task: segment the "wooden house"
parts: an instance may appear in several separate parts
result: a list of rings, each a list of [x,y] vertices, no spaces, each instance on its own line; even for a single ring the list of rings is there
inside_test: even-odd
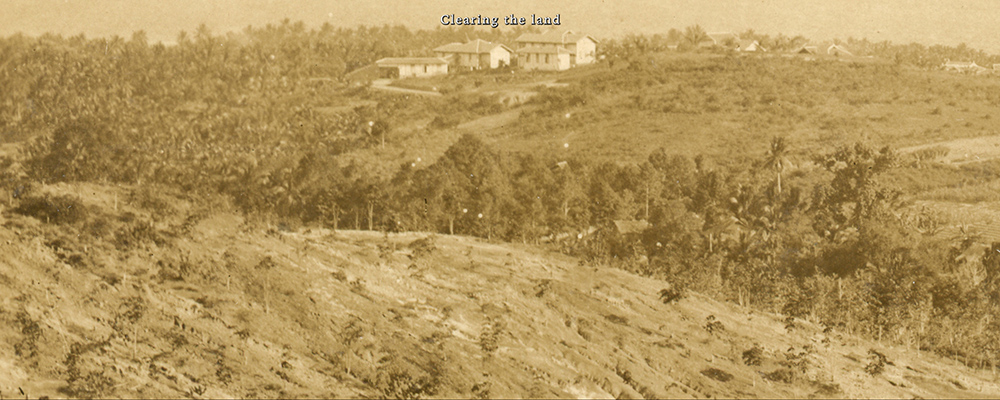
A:
[[[572,52],[562,47],[550,47],[528,46],[517,51],[518,59],[518,66],[525,69],[530,70],[560,71],[568,69],[572,66],[571,59]]]
[[[448,61],[442,58],[424,57],[392,57],[380,59],[375,63],[379,71],[380,78],[389,78],[424,77],[428,76],[443,75],[448,73]]]
[[[566,51],[569,57],[569,67],[588,64],[595,62],[597,40],[587,34],[577,33],[571,30],[554,29],[543,33],[537,34],[530,33],[522,35],[516,39],[518,57],[524,49],[534,49],[528,54],[535,54],[542,49],[556,50],[560,48]]]
[[[493,43],[479,39],[464,43],[451,43],[434,49],[434,52],[437,57],[447,60],[452,68],[460,68],[476,70],[486,68],[498,68],[511,65],[511,57],[513,50],[503,44]]]

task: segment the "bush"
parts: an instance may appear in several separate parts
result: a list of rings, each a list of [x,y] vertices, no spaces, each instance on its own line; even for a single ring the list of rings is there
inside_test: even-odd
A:
[[[481,349],[487,354],[491,354],[497,351],[499,347],[499,342],[504,330],[502,321],[500,321],[489,318],[483,326],[481,332],[479,340]]]
[[[437,129],[446,129],[453,128],[459,125],[461,121],[460,117],[454,114],[448,113],[450,114],[440,115],[437,116],[430,122],[429,127]]]
[[[168,216],[176,213],[176,209],[164,197],[160,195],[157,189],[147,184],[133,190],[129,193],[129,203],[137,205],[141,208],[149,211],[154,215],[160,217]]]
[[[411,258],[415,260],[416,259],[422,258],[433,253],[437,249],[435,245],[435,238],[432,236],[428,236],[424,238],[415,240],[408,245],[412,252]]]
[[[788,332],[792,332],[793,330],[797,328],[797,326],[795,323],[795,319],[793,316],[789,316],[784,319],[785,324],[785,328]]]
[[[720,332],[725,330],[721,322],[717,320],[713,315],[709,315],[706,319],[706,324],[704,328],[706,330],[710,333]]]
[[[795,372],[787,368],[780,368],[769,373],[762,375],[765,379],[776,382],[782,382],[788,384],[794,383],[795,377]]]
[[[868,353],[870,362],[864,368],[865,372],[872,376],[876,376],[882,374],[884,371],[887,360],[886,356],[879,352],[874,349],[869,349]]]
[[[18,207],[13,211],[22,215],[33,217],[39,220],[60,225],[73,224],[84,221],[88,214],[86,209],[78,197],[67,195],[54,196],[46,194],[41,196],[30,196],[22,199]]]
[[[84,398],[97,398],[108,397],[116,382],[112,378],[107,376],[89,360],[86,354],[95,351],[103,351],[110,344],[106,341],[87,344],[73,343],[64,363],[66,367],[66,380],[67,386],[60,390],[71,397]]]
[[[413,377],[410,373],[399,368],[389,368],[388,370],[384,369],[380,369],[376,378],[375,385],[378,389],[382,398],[391,399],[419,399],[434,395],[437,391],[440,384],[438,376],[421,376],[417,378]]]
[[[17,322],[21,327],[21,332],[23,337],[21,341],[14,344],[15,355],[25,358],[35,357],[38,349],[37,344],[42,335],[42,330],[38,323],[34,320],[25,312],[21,311],[16,316]]]
[[[674,303],[684,298],[684,294],[682,290],[677,289],[673,287],[669,287],[671,288],[664,289],[659,292],[659,296],[661,301],[666,304]]]
[[[142,245],[151,244],[162,245],[167,243],[150,221],[142,220],[131,220],[115,232],[114,243],[118,250],[123,251]]]
[[[742,357],[745,365],[750,366],[761,366],[763,359],[763,350],[759,344],[755,344],[752,348],[742,353]]]

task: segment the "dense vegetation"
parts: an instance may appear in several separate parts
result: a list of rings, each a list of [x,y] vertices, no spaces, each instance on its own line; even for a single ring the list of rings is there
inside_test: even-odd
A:
[[[991,366],[999,355],[1000,259],[994,246],[979,261],[956,257],[970,249],[972,239],[944,240],[936,235],[934,213],[903,210],[903,193],[886,182],[899,180],[899,171],[920,163],[861,141],[845,144],[833,139],[862,139],[880,120],[840,113],[814,113],[831,103],[850,107],[968,101],[996,105],[1000,99],[988,86],[911,79],[916,73],[896,64],[820,64],[808,67],[800,60],[723,57],[689,59],[668,57],[642,46],[618,53],[565,88],[542,88],[510,130],[530,141],[536,135],[653,116],[668,119],[689,115],[743,115],[740,130],[763,151],[749,152],[737,142],[728,144],[739,157],[691,157],[691,148],[661,149],[621,162],[545,152],[504,152],[478,135],[466,134],[428,166],[399,158],[390,174],[341,156],[393,143],[395,126],[413,118],[438,117],[429,132],[454,127],[456,113],[468,119],[509,109],[488,94],[460,92],[418,101],[340,82],[345,73],[385,55],[423,54],[440,43],[462,39],[460,29],[412,32],[404,28],[307,29],[289,23],[220,37],[200,29],[191,37],[182,34],[176,46],[149,45],[139,33],[129,40],[15,36],[0,41],[0,130],[3,143],[19,143],[20,153],[3,157],[3,185],[14,211],[63,224],[66,199],[38,199],[31,187],[40,182],[95,182],[183,189],[193,197],[223,197],[248,215],[294,225],[302,223],[385,231],[431,231],[521,242],[553,242],[572,253],[746,305],[811,319],[858,333],[956,356],[976,366]],[[792,135],[804,126],[819,126],[829,140],[802,150],[776,133]],[[650,226],[638,232],[617,229],[615,221],[647,220]],[[788,159],[792,153],[815,168],[792,168]],[[993,180],[1000,173],[988,165],[976,172]],[[570,119],[582,109],[596,112]]]

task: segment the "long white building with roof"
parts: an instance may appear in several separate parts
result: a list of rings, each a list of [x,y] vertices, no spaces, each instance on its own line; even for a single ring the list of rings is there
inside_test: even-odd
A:
[[[563,29],[555,29],[538,34],[531,33],[522,35],[516,39],[518,55],[524,52],[531,54],[538,54],[545,49],[553,54],[560,54],[564,51],[569,55],[569,67],[593,63],[595,59],[597,42],[592,36]]]
[[[511,65],[511,55],[514,51],[504,44],[494,43],[479,39],[476,39],[466,43],[452,43],[444,45],[434,49],[435,55],[448,61],[451,66],[455,67],[473,69],[494,68],[498,68]]]

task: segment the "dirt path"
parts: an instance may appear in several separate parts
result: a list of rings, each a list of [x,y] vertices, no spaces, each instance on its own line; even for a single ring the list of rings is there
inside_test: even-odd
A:
[[[958,139],[915,146],[908,147],[899,149],[900,153],[912,153],[917,151],[941,146],[949,149],[948,154],[940,161],[955,164],[983,161],[1000,158],[1000,136],[982,136],[980,137]]]
[[[372,82],[372,88],[378,90],[410,94],[429,96],[442,96],[440,92],[427,91],[389,86],[391,80],[384,79],[380,79]]]

